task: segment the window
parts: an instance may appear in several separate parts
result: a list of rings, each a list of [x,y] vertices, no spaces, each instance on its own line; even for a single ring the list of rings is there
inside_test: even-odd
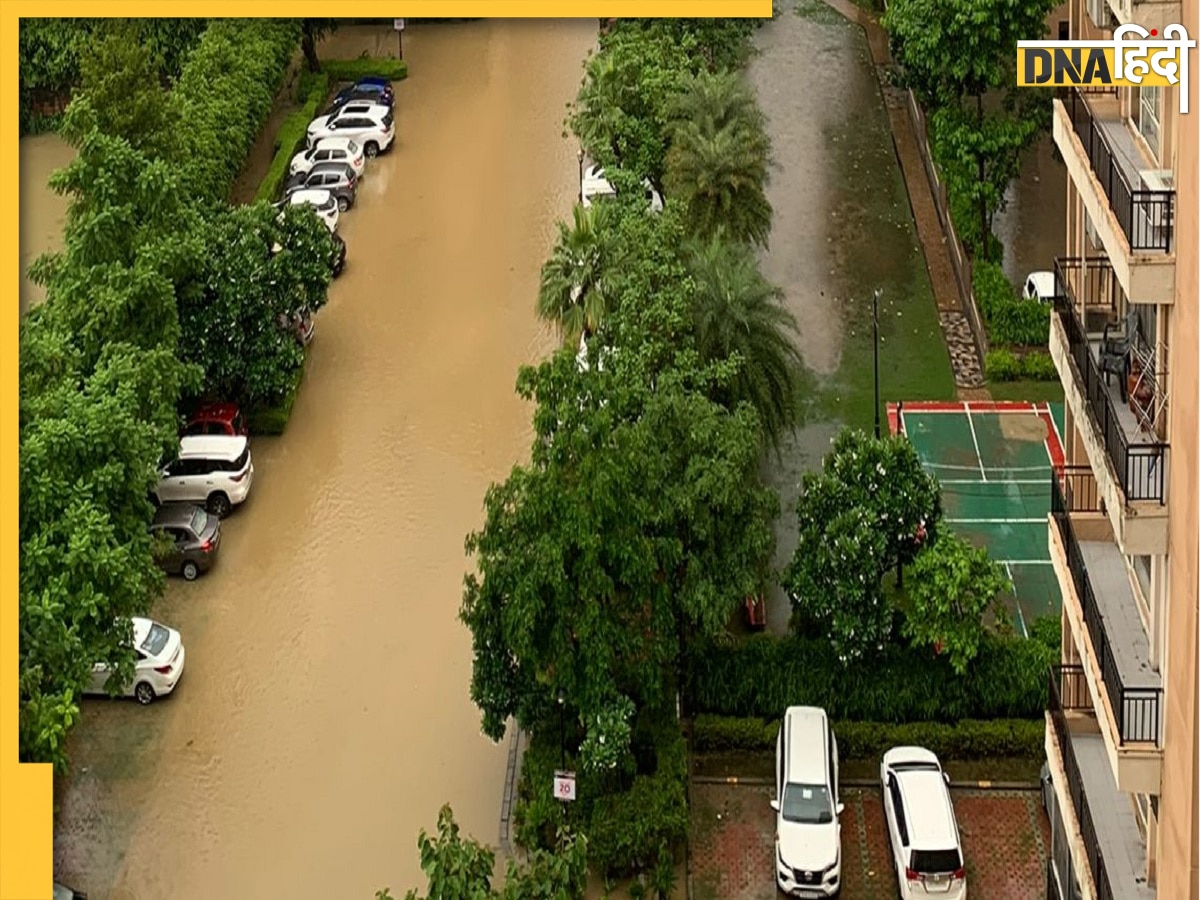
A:
[[[822,824],[832,822],[833,818],[829,794],[825,786],[789,783],[784,788],[781,810],[782,817],[787,821],[811,824]]]
[[[1134,95],[1134,111],[1137,128],[1149,146],[1154,157],[1158,159],[1160,155],[1160,129],[1159,114],[1162,90],[1157,86],[1143,86],[1136,89]]]
[[[902,797],[894,775],[889,775],[888,785],[897,827],[902,845],[907,848],[909,841]]]
[[[962,859],[956,847],[942,850],[914,850],[912,855],[911,868],[923,875],[948,873],[957,871],[962,865]]]

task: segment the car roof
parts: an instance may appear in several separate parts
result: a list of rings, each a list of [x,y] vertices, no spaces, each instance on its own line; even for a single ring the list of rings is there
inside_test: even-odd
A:
[[[346,163],[339,161],[327,161],[316,164],[312,167],[308,174],[328,172],[332,171],[341,174],[353,173],[353,168]]]
[[[325,149],[341,149],[349,152],[349,145],[353,139],[343,136],[328,136],[318,139],[314,144],[312,150]]]
[[[1055,277],[1053,271],[1042,271],[1031,272],[1026,279],[1027,283],[1032,281],[1039,296],[1045,297],[1054,295],[1055,291]]]
[[[166,526],[189,525],[199,507],[192,504],[180,503],[173,503],[160,506],[156,512],[152,524]]]
[[[344,116],[363,115],[383,115],[391,112],[387,105],[366,100],[351,100],[340,107],[334,115],[339,118]]]
[[[923,765],[923,768],[893,770],[903,799],[905,816],[912,848],[918,850],[944,850],[959,846],[958,832],[948,788],[939,765],[935,769],[936,757],[933,764],[919,759],[902,760],[901,764]]]
[[[290,203],[294,205],[309,204],[324,205],[332,201],[332,196],[328,190],[322,189],[308,189],[297,191],[290,196]]]
[[[237,458],[246,447],[248,440],[245,436],[215,435],[196,435],[181,437],[180,444],[179,458],[207,458],[211,457],[226,458]]]
[[[785,762],[788,781],[810,783],[818,777],[823,783],[828,777],[828,756],[826,740],[827,716],[822,708],[793,705],[785,713],[783,726],[787,735],[787,758]]]
[[[141,617],[132,617],[131,619],[133,634],[133,642],[135,647],[141,646],[151,628],[153,621],[147,618]]]

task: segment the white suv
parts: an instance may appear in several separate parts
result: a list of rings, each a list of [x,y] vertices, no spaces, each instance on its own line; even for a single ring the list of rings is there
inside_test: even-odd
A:
[[[836,896],[840,890],[840,815],[844,809],[838,795],[838,757],[836,740],[823,708],[795,706],[787,709],[777,740],[776,767],[776,797],[770,804],[777,814],[775,870],[778,888],[788,896],[804,898],[826,898]]]
[[[351,137],[364,151],[369,159],[390,148],[395,136],[394,119],[392,111],[384,105],[367,103],[348,103],[329,116],[318,117],[307,128],[307,146],[312,147],[319,141],[331,137]]]
[[[921,747],[895,747],[883,756],[881,775],[885,815],[901,897],[905,900],[936,897],[940,900],[965,900],[967,890],[960,838],[949,792],[948,777],[943,771],[935,754]]]
[[[177,458],[160,471],[160,479],[154,491],[158,503],[183,502],[203,504],[208,512],[220,518],[245,501],[251,488],[254,472],[247,436],[199,435],[182,437]]]

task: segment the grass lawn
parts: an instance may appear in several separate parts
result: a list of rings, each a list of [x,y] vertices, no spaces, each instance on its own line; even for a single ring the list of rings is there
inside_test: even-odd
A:
[[[1016,381],[1012,382],[989,382],[987,388],[993,399],[1004,401],[1057,402],[1062,402],[1064,398],[1063,389],[1061,383],[1057,381]]]

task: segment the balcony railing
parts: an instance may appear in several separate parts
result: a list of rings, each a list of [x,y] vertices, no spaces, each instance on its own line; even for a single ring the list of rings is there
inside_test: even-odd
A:
[[[1097,837],[1095,825],[1088,802],[1066,719],[1065,710],[1081,708],[1074,703],[1079,683],[1083,681],[1083,689],[1086,695],[1086,684],[1082,667],[1075,665],[1052,666],[1049,675],[1049,709],[1054,730],[1061,753],[1067,788],[1081,833],[1083,847],[1095,886],[1097,900],[1112,900],[1113,894],[1110,880]]]
[[[1066,513],[1100,513],[1104,512],[1097,482],[1090,467],[1086,466],[1067,465],[1058,469],[1062,504]]]
[[[1119,743],[1159,743],[1162,687],[1142,687],[1126,685],[1121,677],[1116,660],[1088,574],[1085,560],[1070,519],[1071,506],[1060,478],[1056,475],[1051,478],[1051,512],[1062,536],[1072,582],[1082,607],[1085,624],[1098,658],[1103,684],[1116,720]]]
[[[1131,444],[1118,415],[1099,365],[1091,351],[1088,332],[1080,318],[1076,300],[1070,289],[1068,265],[1072,260],[1055,260],[1056,286],[1053,304],[1062,322],[1071,356],[1087,402],[1095,419],[1107,453],[1127,501],[1156,501],[1161,504],[1165,502],[1165,469],[1169,444],[1159,441],[1140,441]]]
[[[1134,190],[1119,166],[1109,141],[1097,125],[1083,93],[1078,88],[1064,88],[1059,94],[1096,176],[1101,185],[1119,224],[1133,250],[1159,250],[1170,253],[1172,242],[1175,192],[1162,190]]]

